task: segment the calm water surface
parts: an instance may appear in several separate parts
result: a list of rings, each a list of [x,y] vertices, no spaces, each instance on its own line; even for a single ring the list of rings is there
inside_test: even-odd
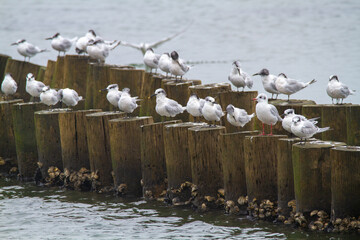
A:
[[[318,239],[356,239],[356,235],[345,235],[304,232],[287,226],[259,221],[253,221],[246,217],[237,217],[224,214],[223,211],[216,211],[203,214],[197,213],[190,209],[176,208],[157,202],[146,202],[142,199],[124,199],[109,195],[102,195],[94,193],[70,191],[57,188],[47,188],[37,187],[31,184],[20,184],[15,181],[0,179],[0,239]]]

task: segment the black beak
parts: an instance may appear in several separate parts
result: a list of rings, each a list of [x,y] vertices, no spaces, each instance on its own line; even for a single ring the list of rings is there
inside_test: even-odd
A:
[[[251,76],[261,75],[260,74],[260,73],[256,73]]]
[[[105,89],[102,89],[98,91],[100,92],[107,91],[106,87]]]
[[[18,45],[18,43],[16,42],[14,43],[12,43],[11,46],[14,45]]]
[[[151,98],[157,95],[158,94],[153,93],[155,94],[153,94],[150,96]]]
[[[52,37],[47,37],[49,38],[45,38],[45,40],[52,40],[54,38]]]

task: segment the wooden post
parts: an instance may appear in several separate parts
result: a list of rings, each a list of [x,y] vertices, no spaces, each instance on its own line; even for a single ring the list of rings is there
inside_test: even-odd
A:
[[[258,135],[261,132],[257,131],[241,131],[243,132],[225,133],[220,134],[221,152],[221,158],[223,169],[224,180],[225,200],[231,200],[236,202],[239,197],[247,195],[246,182],[245,172],[244,151],[244,140],[246,136]]]
[[[142,84],[141,95],[141,99],[144,99],[141,103],[140,114],[142,116],[152,116],[154,121],[155,122],[159,122],[161,121],[161,117],[160,115],[156,113],[155,109],[156,103],[156,98],[149,98],[155,91],[156,89],[161,88],[162,80],[162,78],[158,76],[155,76],[151,74],[146,72],[144,75],[144,83]]]
[[[50,86],[51,88],[55,88],[60,89],[58,88],[63,88],[64,84],[64,56],[58,56],[57,59],[55,66],[55,71],[54,69],[53,77],[51,81]]]
[[[329,215],[331,204],[331,190],[330,186],[331,182],[331,172],[330,149],[335,146],[345,145],[344,143],[332,142],[313,141],[305,144],[297,143],[293,145],[292,152],[292,156],[294,179],[294,186],[297,212],[307,213],[313,210],[325,210]]]
[[[47,65],[45,72],[44,79],[43,83],[48,86],[50,85],[53,78],[53,77],[55,70],[56,65],[56,61],[50,60],[48,60]]]
[[[5,158],[13,158],[15,163],[16,163],[16,149],[14,133],[12,117],[12,113],[11,109],[13,104],[20,103],[24,101],[21,99],[16,99],[14,100],[4,101],[0,101],[0,157]]]
[[[39,69],[42,67],[39,65],[33,64],[29,62],[25,62],[17,60],[11,59],[12,58],[8,59],[7,64],[5,69],[5,73],[11,73],[18,86],[17,92],[14,94],[14,98],[24,99],[23,100],[27,103],[30,99],[30,95],[26,92],[25,88],[26,84],[26,77],[28,73],[32,73],[35,77],[36,76],[38,75]],[[0,81],[2,82],[2,78]]]
[[[168,183],[168,189],[174,189],[179,188],[181,184],[187,181],[192,182],[191,163],[188,142],[188,129],[194,127],[203,125],[199,123],[186,122],[184,123],[171,124],[164,126],[164,148],[166,164],[166,168]]]
[[[44,110],[47,106],[39,102],[34,103],[18,103],[12,105],[12,116],[13,120],[14,134],[16,146],[16,152],[19,171],[20,176],[22,180],[27,181],[33,180],[34,175],[37,168],[38,156],[36,139],[35,132],[34,113],[37,111]]]
[[[35,112],[34,116],[35,124],[35,132],[37,145],[38,157],[39,162],[42,164],[41,171],[43,179],[48,176],[48,171],[49,167],[53,166],[59,168],[62,172],[63,170],[62,154],[61,149],[60,134],[58,117],[60,113],[67,111],[67,109],[57,109],[53,111],[46,110]]]
[[[8,59],[11,59],[11,57],[7,55],[1,54],[0,55],[0,86],[4,78],[6,72],[5,71],[6,66]]]
[[[100,112],[86,115],[86,130],[88,147],[90,166],[92,172],[98,172],[99,180],[103,186],[108,186],[113,185],[112,170],[112,165],[110,151],[110,143],[108,127],[109,125],[108,120],[125,116],[125,114],[121,112]]]
[[[78,55],[66,55],[64,61],[64,81],[63,88],[71,88],[76,90],[79,95],[85,97],[86,95],[86,87],[87,71],[87,67],[89,58],[88,56]]]
[[[336,218],[355,217],[360,217],[360,206],[359,202],[360,196],[360,146],[338,146],[330,149],[331,169],[331,217],[334,221]]]
[[[278,139],[286,137],[286,135],[258,136],[249,136],[245,137],[244,146],[245,171],[246,177],[246,183],[249,202],[250,202],[255,198],[259,201],[267,199],[273,202],[277,200],[277,149]]]
[[[360,146],[360,105],[356,104],[358,105],[351,105],[347,106],[346,111],[346,115],[347,137],[347,141],[346,141],[348,145]]]
[[[121,90],[126,87],[130,89],[130,92],[132,96],[141,96],[141,91],[142,85],[144,81],[144,77],[145,71],[141,69],[137,69],[115,68],[111,68],[109,72],[109,84],[118,84],[119,88],[119,90]]]
[[[142,195],[141,178],[141,143],[140,145],[141,137],[141,131],[140,126],[153,123],[152,117],[134,117],[132,118],[121,118],[110,120],[109,124],[110,146],[112,163],[114,175],[114,183],[116,188],[118,188],[118,192],[122,194],[137,196],[138,197]],[[127,186],[124,188],[121,186]]]
[[[221,159],[221,155],[219,137],[220,133],[225,133],[225,127],[221,126],[214,127],[194,127],[188,129],[188,135],[189,153],[191,161],[192,177],[192,181],[198,188],[198,197],[201,198],[208,194],[213,197],[217,196],[218,189],[223,188],[224,183],[223,178],[223,173]]]
[[[166,168],[164,148],[164,144],[163,129],[165,125],[172,124],[180,122],[176,120],[177,121],[172,121],[149,124],[141,126],[141,163],[143,186],[143,196],[146,198],[158,198],[163,191],[166,190],[167,185],[165,181],[166,179]]]
[[[41,66],[36,77],[36,80],[43,82],[45,77],[45,75],[46,67],[42,66]]]
[[[347,127],[346,110],[348,105],[339,105],[327,104],[325,105],[321,105],[322,109],[322,113],[321,117],[322,121],[322,126],[325,127],[329,126],[332,130],[330,131],[326,131],[322,133],[322,138],[323,140],[334,141],[346,142],[347,140]]]
[[[167,97],[176,101],[183,106],[186,106],[187,102],[189,98],[189,94],[188,87],[192,86],[192,82],[188,81],[178,82],[173,81],[169,81],[169,82],[164,83],[164,89],[167,95]],[[185,110],[184,113],[176,115],[176,119],[180,119],[184,122],[187,122],[189,119],[189,112],[188,114]],[[168,119],[174,119],[172,118],[165,118]]]
[[[256,102],[252,100],[252,99],[257,97],[258,93],[257,91],[251,91],[241,92],[230,91],[226,92],[223,92],[219,93],[220,103],[221,107],[225,112],[227,105],[231,104],[238,108],[244,109],[249,113],[247,114],[251,114],[255,112]],[[242,131],[253,131],[255,127],[255,121],[256,117],[255,116],[252,120],[243,127],[236,127],[232,125],[226,120],[224,120],[225,125],[227,133],[237,132]]]
[[[105,110],[110,110],[110,105],[107,100],[105,94],[100,92],[100,90],[105,88],[109,85],[110,69],[116,67],[112,65],[102,65],[91,63],[89,62],[87,70],[86,91],[86,98],[85,105],[86,109],[97,108]]]
[[[84,110],[63,112],[59,114],[59,125],[61,145],[62,158],[64,169],[67,169],[71,171],[79,171],[83,167],[90,170],[89,155],[88,153],[87,138],[85,122],[85,115],[102,111],[99,109],[93,109],[91,110]]]
[[[317,104],[314,101],[310,100],[298,100],[292,99],[288,102],[287,100],[281,100],[277,99],[279,100],[270,100],[269,103],[273,104],[277,109],[280,115],[282,115],[286,109],[294,109],[296,114],[302,114],[302,107],[305,105],[313,105]],[[273,126],[273,133],[281,135],[289,135],[291,134],[284,129],[283,129],[282,125],[279,121],[279,123]],[[262,125],[261,123],[257,118],[258,122],[257,124],[258,130],[262,130]],[[266,132],[270,131],[270,126],[265,124],[266,128]]]
[[[301,142],[300,138],[281,138],[278,140],[277,151],[277,188],[278,194],[277,198],[279,211],[278,213],[285,216],[289,216],[290,210],[288,207],[288,202],[295,199],[294,184],[294,179],[292,159],[292,146],[296,143]],[[310,139],[311,142],[317,139]]]

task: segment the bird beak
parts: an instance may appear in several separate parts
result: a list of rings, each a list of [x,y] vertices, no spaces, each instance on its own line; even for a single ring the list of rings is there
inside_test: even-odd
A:
[[[106,88],[104,89],[99,90],[99,92],[102,92],[108,90]]]
[[[11,46],[16,45],[18,45],[18,43],[16,42],[14,43],[12,43]]]
[[[148,98],[151,98],[157,95],[155,93],[153,94]]]
[[[253,98],[252,101],[257,101],[257,98]]]
[[[284,113],[279,116],[283,117],[285,116],[285,113]]]
[[[54,38],[52,37],[47,37],[49,38],[45,38],[45,40],[52,40]]]
[[[256,73],[251,76],[261,75],[259,73]]]

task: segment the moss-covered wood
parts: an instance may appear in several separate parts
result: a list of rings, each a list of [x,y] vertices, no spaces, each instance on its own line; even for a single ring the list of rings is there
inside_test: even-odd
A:
[[[180,121],[167,121],[169,122],[154,123],[141,126],[141,165],[143,185],[143,194],[146,198],[159,197],[162,192],[167,189],[166,178],[166,166],[164,148],[164,144],[163,129],[165,125],[172,124],[179,122]]]
[[[0,101],[0,157],[5,158],[12,158],[16,163],[16,149],[14,133],[12,117],[12,105],[19,103],[21,103],[24,101],[21,99],[16,99],[14,100],[4,101]]]
[[[112,165],[110,151],[110,143],[108,127],[109,123],[107,122],[111,119],[117,118],[125,116],[124,113],[118,112],[100,112],[86,115],[86,129],[88,148],[89,156],[90,168],[92,172],[98,172],[99,180],[103,186],[113,186]]]
[[[17,161],[19,170],[20,178],[25,181],[29,181],[33,180],[37,168],[38,156],[36,138],[35,132],[34,113],[41,110],[43,110],[48,107],[40,102],[35,103],[18,103],[12,105],[12,113],[14,133],[16,148]]]
[[[239,197],[247,195],[246,182],[245,170],[244,153],[244,142],[245,136],[257,135],[261,132],[257,131],[241,131],[243,132],[225,133],[220,134],[221,152],[221,158],[223,170],[224,180],[225,200],[231,200],[236,202]]]
[[[63,112],[59,114],[59,120],[60,136],[62,151],[62,159],[64,168],[75,171],[79,171],[83,167],[90,169],[89,157],[88,150],[86,128],[85,123],[86,119],[85,118],[86,114],[90,114],[96,112],[100,112],[100,109],[94,109],[90,110],[83,110]]]
[[[131,95],[134,96],[139,96],[140,98],[142,86],[144,79],[145,71],[141,69],[127,68],[111,68],[110,71],[109,84],[118,84],[120,91],[124,88],[129,88],[131,91]]]
[[[58,56],[57,59],[52,79],[50,84],[51,88],[57,88],[57,89],[65,87],[64,86],[64,67],[65,57],[63,56]]]
[[[347,142],[347,124],[346,113],[347,105],[341,105],[325,104],[327,105],[322,105],[322,113],[321,117],[322,121],[322,126],[325,127],[329,127],[333,130],[323,132],[321,135],[323,140],[334,141]]]
[[[36,78],[41,67],[40,65],[33,64],[33,63],[16,60],[10,58],[9,60],[8,58],[7,64],[5,70],[6,73],[11,73],[18,86],[17,92],[15,93],[13,97],[16,98],[23,99],[25,103],[26,101],[27,103],[30,99],[30,95],[26,92],[25,88],[26,86],[26,77],[28,73],[32,73]],[[0,80],[2,82],[3,79]]]
[[[346,109],[346,117],[347,135],[347,139],[346,143],[349,145],[358,146],[360,146],[360,105],[356,104],[357,105],[348,105]]]
[[[36,80],[43,82],[45,77],[46,68],[47,67],[41,66],[36,77]]]
[[[86,95],[87,71],[87,67],[89,58],[88,56],[78,55],[66,55],[64,61],[64,81],[63,88],[70,88],[76,90],[79,95],[84,97],[84,99]]]
[[[188,135],[189,153],[191,162],[192,176],[192,181],[198,188],[198,197],[204,197],[205,195],[209,195],[213,197],[217,196],[218,189],[223,188],[224,184],[220,145],[219,135],[225,132],[225,127],[221,126],[217,126],[215,127],[194,127],[188,129]]]
[[[360,217],[360,206],[359,202],[360,198],[360,146],[338,146],[330,150],[331,168],[331,217],[334,221],[337,218],[344,218],[349,216],[354,217]]]
[[[43,79],[44,84],[48,86],[50,85],[53,78],[55,72],[56,62],[57,61],[49,60],[48,60],[44,76],[44,81]]]
[[[229,91],[227,92],[223,92],[219,93],[219,97],[221,106],[224,111],[226,111],[226,107],[230,104],[234,105],[235,107],[240,108],[246,110],[248,114],[251,114],[255,112],[255,110],[256,102],[252,100],[252,99],[257,97],[258,93],[257,91],[251,91],[241,92]],[[253,131],[255,128],[255,121],[256,117],[255,116],[252,120],[243,127],[236,127],[230,124],[227,120],[223,120],[224,124],[225,124],[226,130],[229,133],[243,131]]]
[[[298,212],[307,213],[311,212],[313,210],[325,210],[329,215],[331,204],[331,170],[330,149],[335,146],[344,145],[344,143],[315,141],[304,144],[297,143],[293,145],[292,151],[292,155],[294,179],[294,185],[296,204],[296,208]]]
[[[184,123],[171,124],[164,126],[164,148],[165,152],[166,168],[168,183],[168,189],[174,189],[179,188],[181,184],[187,181],[192,182],[191,161],[189,152],[188,137],[188,129],[192,127],[201,126],[202,124],[198,123],[186,122]]]
[[[114,183],[116,188],[126,185],[126,188],[117,189],[120,193],[139,197],[142,196],[141,177],[142,179],[141,164],[141,131],[140,126],[153,123],[152,117],[135,117],[131,118],[121,118],[110,120],[109,125],[110,145],[112,165],[114,174]]]
[[[244,151],[245,167],[246,183],[249,202],[255,198],[259,201],[266,199],[268,199],[273,202],[277,200],[277,149],[278,139],[286,137],[286,135],[258,136],[246,136],[244,143]]]
[[[0,86],[4,78],[6,72],[5,71],[6,66],[8,59],[12,58],[11,57],[7,55],[1,54],[0,55]]]
[[[44,178],[48,176],[48,171],[49,167],[53,166],[58,168],[63,172],[62,152],[61,148],[60,133],[58,117],[60,113],[68,111],[65,109],[59,109],[52,111],[46,110],[35,112],[34,116],[35,124],[35,131],[37,146],[38,156],[38,160],[42,165],[41,169],[42,177]]]

